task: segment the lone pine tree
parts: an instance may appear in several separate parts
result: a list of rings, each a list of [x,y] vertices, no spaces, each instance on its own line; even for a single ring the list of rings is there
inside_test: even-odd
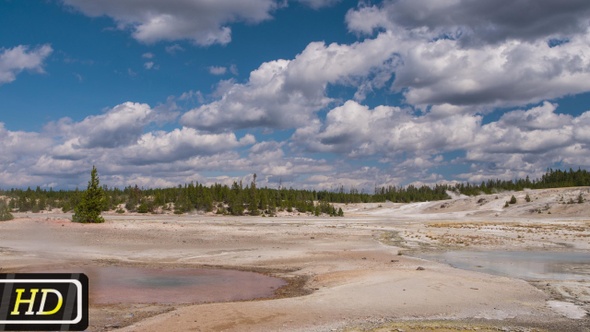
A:
[[[82,197],[80,201],[74,209],[75,212],[72,218],[72,222],[87,223],[102,223],[106,220],[100,215],[106,202],[106,198],[103,189],[99,185],[99,181],[97,169],[94,165],[91,172],[91,178],[88,184],[87,190],[82,193]]]

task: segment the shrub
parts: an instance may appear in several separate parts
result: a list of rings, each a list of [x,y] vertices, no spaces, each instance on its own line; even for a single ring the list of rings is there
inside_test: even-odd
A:
[[[143,202],[138,206],[137,211],[139,213],[148,213],[150,209],[149,209],[148,205],[144,202]]]
[[[516,204],[517,202],[517,200],[515,196],[513,195],[512,195],[510,200],[509,203],[512,204]]]

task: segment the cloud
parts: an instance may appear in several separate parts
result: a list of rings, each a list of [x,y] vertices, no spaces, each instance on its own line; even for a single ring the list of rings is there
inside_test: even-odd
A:
[[[266,142],[261,142],[254,145],[250,148],[249,157],[252,160],[254,160],[258,163],[262,164],[280,161],[285,158],[285,154],[282,148],[283,144],[275,141],[264,141]]]
[[[490,45],[470,49],[460,48],[456,41],[444,39],[433,42],[412,42],[413,46],[406,49],[402,54],[403,64],[396,69],[396,77],[392,88],[397,91],[403,91],[407,102],[417,105],[450,104],[454,105],[493,106],[516,106],[583,92],[590,90],[590,65],[590,57],[584,50],[590,39],[590,35],[572,39],[570,43],[555,47],[550,47],[543,41],[528,43],[513,41],[494,46]]]
[[[576,141],[581,143],[588,147],[590,146],[590,110],[577,117],[572,120],[574,137]]]
[[[401,179],[445,179],[433,171],[446,164],[471,165],[472,172],[459,175],[462,179],[471,181],[498,177],[503,179],[540,175],[546,168],[555,164],[570,165],[574,167],[590,165],[590,122],[590,110],[577,117],[556,112],[558,105],[546,102],[528,109],[506,112],[496,121],[484,123],[481,115],[463,113],[441,116],[435,113],[418,114],[409,109],[386,106],[378,106],[372,109],[355,101],[348,101],[328,112],[324,124],[318,120],[296,130],[289,145],[293,149],[302,149],[309,152],[332,153],[345,156],[344,160],[351,158],[361,159],[367,162],[372,159],[378,160],[383,170],[389,164],[393,173]],[[442,154],[458,152],[465,155],[448,161]]]
[[[102,182],[111,186],[142,185],[146,187],[177,185],[195,180],[205,183],[237,181],[257,172],[259,186],[277,187],[279,183],[286,187],[317,189],[358,188],[369,192],[377,185],[399,185],[411,183],[436,183],[449,178],[477,182],[491,178],[538,177],[548,167],[557,164],[567,167],[590,166],[590,110],[578,116],[560,114],[556,104],[547,102],[531,107],[507,112],[494,121],[483,124],[483,116],[464,113],[448,115],[415,112],[410,108],[383,106],[370,107],[351,100],[329,110],[324,121],[317,118],[308,125],[300,128],[287,140],[257,139],[252,135],[230,132],[210,133],[187,127],[153,131],[151,125],[157,122],[163,111],[175,109],[170,103],[154,107],[138,103],[124,103],[78,122],[66,118],[46,125],[42,132],[10,131],[0,124],[0,182],[3,186],[52,185],[57,187],[85,185],[90,167],[94,164],[99,167]],[[454,167],[467,170],[460,174],[441,175],[438,167]],[[362,160],[362,166],[350,159]]]
[[[378,6],[362,6],[358,9],[349,11],[346,20],[351,31],[369,33],[378,28],[392,29],[396,27],[428,34],[432,37],[446,37],[459,38],[464,44],[479,43],[490,44],[503,43],[509,40],[534,41],[551,36],[560,37],[586,33],[590,14],[590,3],[583,0],[556,1],[552,0],[525,0],[517,1],[503,0],[493,1],[459,0],[448,1],[432,0],[410,0],[386,1]]]
[[[590,128],[589,123],[590,111],[584,113],[577,117],[570,115],[556,113],[557,105],[546,102],[541,105],[525,110],[517,110],[505,113],[498,121],[482,125],[475,135],[472,146],[467,149],[463,162],[472,163],[472,172],[463,174],[458,177],[472,181],[478,181],[491,178],[511,179],[528,175],[532,178],[540,176],[546,168],[556,164],[573,167],[590,166],[590,138],[586,133]]]
[[[195,172],[204,171],[242,171],[252,163],[234,151],[255,144],[256,140],[253,135],[247,134],[238,138],[234,133],[223,133],[217,134],[203,133],[191,128],[178,128],[167,131],[155,131],[150,129],[152,124],[162,123],[174,119],[174,104],[166,103],[152,108],[146,104],[127,102],[106,110],[103,114],[90,116],[78,122],[65,118],[46,124],[41,133],[14,131],[7,130],[0,122],[0,148],[3,152],[0,158],[0,178],[5,186],[19,181],[9,181],[9,174],[20,177],[20,185],[38,185],[42,183],[52,183],[60,186],[85,183],[88,170],[92,165],[99,165],[105,180],[114,179],[118,183],[130,184],[128,176],[136,178],[151,178],[156,183],[165,183],[178,179],[182,183],[194,180]]]
[[[232,75],[237,76],[239,73],[237,66],[238,65],[233,64],[231,66],[230,64],[229,70]]]
[[[157,114],[153,111],[149,105],[145,104],[128,102],[120,104],[100,115],[90,116],[79,122],[73,122],[70,118],[65,118],[58,121],[50,123],[46,126],[46,130],[56,134],[62,136],[72,149],[113,148],[127,145],[135,143],[142,134],[145,127],[154,120]]]
[[[176,53],[184,51],[184,48],[182,47],[178,44],[174,44],[172,45],[166,46],[165,49],[166,52],[172,55],[176,54]]]
[[[190,90],[191,91],[183,92],[178,98],[179,100],[184,101],[190,101],[195,100],[199,103],[204,103],[205,99],[202,92],[198,91]]]
[[[465,113],[475,114],[489,112],[492,108],[526,105],[564,96],[590,91],[590,57],[585,51],[590,41],[590,32],[573,29],[567,43],[552,45],[545,39],[523,38],[504,38],[493,42],[485,38],[476,44],[463,42],[464,34],[459,34],[442,23],[435,27],[423,26],[415,27],[396,20],[403,20],[389,14],[391,5],[417,6],[428,15],[434,9],[447,6],[447,2],[386,2],[383,6],[361,7],[348,13],[347,18],[350,29],[354,31],[368,31],[381,24],[386,29],[375,36],[349,45],[333,43],[312,42],[292,60],[283,59],[265,62],[257,69],[251,72],[249,80],[243,83],[232,80],[219,82],[219,99],[191,110],[183,115],[181,124],[201,130],[216,131],[259,127],[284,129],[305,127],[313,123],[317,112],[338,101],[327,93],[329,86],[342,86],[355,88],[354,100],[361,101],[376,91],[387,93],[387,89],[402,94],[406,103],[413,107],[442,117]],[[557,27],[553,36],[565,31]]]
[[[391,59],[392,55],[389,51],[389,45],[393,40],[393,35],[385,33],[376,38],[348,45],[334,44],[327,45],[321,42],[310,43],[305,49],[292,60],[284,59],[266,62],[250,73],[249,80],[245,83],[238,83],[232,80],[221,82],[218,89],[219,99],[189,111],[182,116],[181,121],[183,125],[203,130],[215,131],[256,127],[281,128],[292,128],[301,126],[313,121],[315,113],[330,104],[333,100],[325,95],[328,84],[340,84],[351,86],[362,83],[365,77],[378,70],[383,64]]]
[[[175,185],[192,181],[230,183],[257,172],[259,185],[333,189],[340,186],[371,189],[376,185],[394,185],[455,180],[479,181],[491,178],[535,177],[551,166],[590,166],[590,111],[573,116],[553,102],[556,98],[590,91],[590,38],[588,1],[548,1],[402,0],[384,1],[377,5],[362,5],[346,13],[347,28],[359,38],[354,44],[311,42],[296,56],[263,62],[244,79],[238,77],[236,65],[206,67],[211,75],[227,75],[232,78],[219,81],[213,93],[192,89],[157,106],[127,102],[76,122],[66,118],[47,124],[41,133],[12,131],[0,126],[0,183],[12,183],[11,177],[23,176],[23,183],[85,184],[88,170],[92,164],[101,165],[101,179],[117,185],[141,184],[147,187]],[[142,43],[169,41],[165,49],[170,55],[184,50],[182,39],[200,45],[225,44],[231,41],[231,24],[245,22],[256,24],[270,18],[274,10],[287,5],[287,1],[258,0],[252,1],[156,0],[128,1],[61,0],[89,16],[108,16]],[[0,51],[0,84],[10,82],[22,71],[42,72],[45,59],[52,53],[50,45],[33,48],[22,46]],[[302,4],[316,9],[335,4],[329,0],[300,0]],[[146,69],[157,69],[153,52],[140,55]],[[379,97],[387,95],[402,101],[379,106]],[[286,130],[278,135],[268,134],[277,130]]]
[[[590,40],[589,19],[590,3],[580,0],[562,1],[503,1],[497,2],[468,0],[442,1],[429,0],[417,1],[384,1],[381,5],[359,7],[348,12],[346,18],[349,30],[356,33],[372,35],[376,31],[389,31],[396,36],[396,40],[390,44],[391,50],[399,58],[390,69],[395,78],[392,86],[393,91],[403,93],[406,102],[421,108],[444,104],[476,107],[476,112],[482,107],[517,106],[589,91],[590,58],[585,50]]]
[[[336,172],[334,171],[316,175],[312,174],[307,177],[304,182],[306,187],[321,190],[327,190],[336,191],[342,188],[346,191],[354,189],[368,193],[373,193],[375,187],[388,186],[398,186],[402,184],[403,179],[392,176],[393,172],[385,171],[376,167],[371,167],[366,166],[346,169],[340,169]]]
[[[159,65],[156,64],[152,59],[156,58],[155,57],[155,55],[153,53],[149,52],[142,54],[142,58],[150,60],[145,62],[144,63],[144,68],[148,70],[155,69],[159,69]]]
[[[516,110],[504,114],[498,122],[498,125],[504,128],[511,127],[516,127],[529,130],[542,129],[552,129],[561,128],[572,123],[572,115],[554,113],[557,109],[558,105],[545,101],[542,105],[526,110]]]
[[[546,102],[543,105],[526,110],[518,110],[505,113],[498,121],[483,125],[475,136],[472,147],[468,152],[468,158],[473,159],[477,156],[495,154],[534,154],[539,157],[547,153],[555,153],[559,150],[575,144],[577,140],[574,134],[574,126],[579,126],[582,121],[578,118],[575,123],[573,116],[555,113],[557,105]],[[550,121],[546,123],[542,121]]]
[[[255,138],[251,135],[247,135],[238,140],[234,133],[211,134],[201,133],[191,128],[174,129],[172,132],[153,132],[142,135],[136,144],[128,147],[123,152],[124,156],[123,159],[132,164],[157,163],[166,163],[182,159],[186,159],[196,155],[209,155],[230,150],[255,143]]]
[[[320,9],[320,8],[332,6],[341,1],[342,0],[298,0],[299,2],[304,4],[314,9]]]
[[[203,130],[216,131],[254,127],[276,127],[283,128],[305,121],[313,111],[322,107],[329,102],[323,96],[306,98],[301,91],[285,89],[285,70],[290,61],[284,60],[278,60],[262,64],[256,71],[251,73],[249,82],[245,84],[238,84],[231,81],[223,81],[218,91],[222,95],[220,99],[208,104],[203,105],[184,114],[180,119],[183,125]]]
[[[43,64],[45,60],[53,51],[52,47],[47,44],[31,49],[29,46],[21,45],[8,49],[0,49],[0,85],[7,83],[13,82],[18,74],[24,70],[26,70],[38,73],[44,73]]]
[[[88,0],[63,0],[63,3],[74,8],[91,17],[107,16],[113,19],[117,24],[117,28],[122,30],[131,29],[133,38],[144,43],[153,43],[161,41],[189,40],[198,45],[226,44],[231,41],[231,30],[228,25],[236,22],[257,23],[271,18],[271,13],[278,5],[272,0],[219,0],[215,1],[199,0],[190,1],[182,0],[161,1],[157,0],[131,1],[109,0],[98,1]],[[171,48],[168,52],[180,50]]]
[[[215,75],[222,75],[226,74],[227,70],[227,68],[222,66],[210,66],[208,69],[210,74]]]
[[[321,152],[334,152],[344,154],[350,157],[356,157],[380,155],[418,154],[422,153],[437,154],[443,151],[450,151],[467,147],[472,141],[481,121],[481,116],[463,115],[457,115],[440,118],[429,115],[415,116],[411,110],[397,107],[381,106],[371,109],[354,101],[348,101],[343,105],[329,111],[323,126],[317,123],[295,130],[292,140],[312,151]]]
[[[38,154],[51,146],[50,141],[44,139],[39,133],[19,131],[11,131],[6,129],[4,123],[0,122],[0,149],[3,153],[0,153],[0,164],[9,165],[19,160],[28,156]]]

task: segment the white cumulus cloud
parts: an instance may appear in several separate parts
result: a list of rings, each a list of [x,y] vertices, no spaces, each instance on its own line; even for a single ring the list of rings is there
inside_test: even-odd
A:
[[[430,115],[416,116],[411,110],[387,106],[379,106],[373,109],[354,101],[348,101],[343,105],[329,111],[326,117],[326,123],[322,126],[315,124],[298,129],[293,136],[294,141],[305,146],[312,151],[336,152],[346,154],[351,157],[378,155],[393,155],[407,153],[411,154],[427,152],[431,154],[463,148],[470,145],[481,121],[481,116],[463,115],[455,115],[441,118],[437,118]]]
[[[123,159],[132,164],[153,163],[166,163],[182,159],[187,159],[196,155],[208,155],[230,150],[243,146],[254,144],[255,140],[254,136],[247,134],[239,140],[234,133],[225,133],[215,134],[201,133],[194,129],[185,127],[180,129],[175,129],[169,132],[160,131],[147,133],[141,136],[135,145],[126,147],[123,151]]]
[[[220,99],[191,110],[182,116],[181,123],[198,129],[216,131],[229,128],[234,129],[254,127],[291,128],[302,126],[313,120],[316,112],[330,104],[333,100],[326,95],[326,90],[329,84],[340,84],[351,86],[362,83],[368,75],[376,71],[392,57],[389,44],[395,40],[391,34],[383,33],[376,38],[348,45],[334,43],[327,45],[321,42],[310,43],[305,49],[292,60],[284,59],[266,62],[250,73],[249,80],[245,83],[238,83],[232,80],[222,82],[219,89]]]
[[[90,116],[79,122],[75,122],[68,118],[65,118],[47,125],[46,129],[65,138],[66,141],[72,143],[71,148],[76,149],[101,148],[112,148],[132,144],[136,142],[143,133],[144,127],[155,119],[156,114],[149,105],[138,103],[127,102],[116,106],[103,114],[99,115]]]
[[[116,22],[119,29],[130,29],[134,38],[140,42],[151,43],[162,41],[189,40],[199,45],[226,44],[231,41],[231,30],[229,24],[240,22],[257,23],[271,18],[271,13],[278,5],[272,0],[218,0],[214,1],[202,0],[170,0],[166,1],[154,0],[104,0],[100,1],[88,0],[62,0],[65,4],[74,8],[91,17],[109,16]],[[181,50],[177,47],[167,49],[170,53]]]
[[[0,85],[14,81],[19,73],[25,70],[38,73],[44,73],[43,64],[45,60],[53,51],[52,47],[47,44],[31,49],[29,46],[21,45],[8,49],[0,49]]]
[[[590,58],[586,51],[590,38],[590,2],[581,0],[556,1],[552,0],[496,1],[455,0],[451,1],[426,0],[416,1],[402,0],[398,1],[385,1],[378,5],[360,7],[349,11],[346,18],[349,30],[357,33],[371,35],[376,31],[389,31],[397,37],[397,41],[390,44],[391,50],[399,56],[399,61],[390,69],[396,74],[392,87],[394,91],[403,93],[407,102],[420,107],[445,104],[477,107],[516,106],[583,92],[590,90]]]

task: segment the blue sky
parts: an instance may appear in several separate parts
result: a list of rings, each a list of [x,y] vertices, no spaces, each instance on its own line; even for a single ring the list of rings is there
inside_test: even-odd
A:
[[[278,183],[299,188],[332,189],[341,187],[372,190],[373,186],[445,183],[540,176],[548,167],[590,167],[590,3],[585,0],[525,0],[521,1],[441,0],[356,1],[334,0],[167,0],[60,0],[30,1],[0,0],[0,188],[36,186],[59,188],[85,187],[92,164],[97,166],[103,184],[120,187],[131,185],[162,187],[197,181],[208,184],[250,180],[255,172],[260,186],[276,187]]]

